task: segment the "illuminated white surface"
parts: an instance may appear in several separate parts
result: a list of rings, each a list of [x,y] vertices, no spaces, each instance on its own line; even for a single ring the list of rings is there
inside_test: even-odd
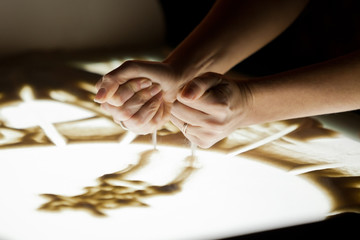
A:
[[[43,124],[49,124],[74,120],[86,118],[94,116],[94,113],[88,110],[75,106],[52,100],[40,100],[36,99],[34,95],[33,90],[30,86],[25,86],[20,90],[19,95],[23,101],[21,102],[16,102],[12,104],[8,104],[7,106],[0,108],[0,115],[3,119],[8,127],[20,129],[36,126]],[[69,98],[67,94],[64,96]]]
[[[0,150],[0,188],[2,192],[0,200],[0,240],[43,239],[163,239],[210,239],[254,232],[322,220],[330,211],[330,199],[318,187],[298,176],[294,176],[271,166],[240,157],[226,158],[220,153],[198,151],[198,169],[187,179],[180,192],[173,195],[163,195],[144,199],[151,207],[127,207],[106,211],[107,217],[99,218],[82,211],[66,210],[54,213],[36,210],[46,200],[38,194],[47,193],[68,195],[81,194],[83,187],[95,185],[95,179],[101,175],[120,170],[129,163],[138,161],[138,153],[152,148],[151,145],[132,144],[125,146],[114,144],[86,144],[68,145],[64,147],[45,147],[10,149]],[[151,157],[151,164],[132,178],[143,179],[158,184],[171,180],[184,162],[185,158],[191,154],[191,149],[181,148],[158,146],[159,152]]]
[[[198,169],[187,178],[180,192],[173,195],[156,195],[141,200],[151,207],[127,207],[106,211],[107,217],[96,217],[85,211],[65,210],[57,213],[36,210],[48,200],[38,195],[45,193],[73,196],[84,193],[83,187],[97,186],[96,178],[123,169],[130,163],[138,161],[140,152],[154,149],[150,140],[123,130],[93,102],[96,78],[81,75],[78,80],[74,72],[62,75],[63,69],[54,68],[53,74],[46,74],[39,79],[37,74],[26,74],[34,72],[31,63],[24,66],[30,66],[31,71],[26,71],[17,78],[18,86],[0,93],[0,187],[2,191],[0,201],[0,240],[49,239],[215,239],[322,220],[330,214],[349,210],[349,206],[360,206],[360,202],[343,201],[348,194],[350,200],[358,191],[358,181],[336,185],[338,177],[359,176],[359,143],[351,141],[340,135],[329,132],[309,119],[255,125],[236,130],[212,151],[196,151]],[[184,159],[194,153],[178,130],[170,127],[159,130],[157,145],[158,153],[153,155],[149,165],[129,177],[155,184],[167,183],[175,178],[185,163]],[[123,61],[114,59],[105,63],[88,63],[81,67],[85,70],[101,74],[111,70]],[[321,187],[305,179],[320,177],[324,177],[317,182]],[[52,84],[55,76],[61,76],[61,84]],[[296,176],[308,172],[314,172],[310,175]],[[43,66],[36,71],[43,72]],[[167,148],[164,143],[174,146]],[[45,84],[48,77],[49,87]],[[340,175],[333,177],[334,172]]]

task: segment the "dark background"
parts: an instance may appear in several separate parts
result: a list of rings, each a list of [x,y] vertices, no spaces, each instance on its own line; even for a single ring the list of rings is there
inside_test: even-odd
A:
[[[360,1],[356,0],[312,0],[291,26],[276,39],[241,63],[237,65],[234,69],[247,74],[258,76],[272,74],[323,61],[349,53],[360,48]],[[196,27],[205,16],[212,6],[215,0],[200,0],[196,1],[184,0],[159,0],[164,11],[166,27],[166,42],[170,48],[174,48]]]
[[[354,239],[359,239],[360,235],[360,214],[354,213],[344,213],[329,218],[323,221],[290,227],[279,229],[256,233],[247,235],[239,236],[223,239],[224,240],[262,240],[266,239],[277,240],[284,240],[307,239],[312,240],[323,239],[321,240],[330,239],[339,239],[343,240]]]

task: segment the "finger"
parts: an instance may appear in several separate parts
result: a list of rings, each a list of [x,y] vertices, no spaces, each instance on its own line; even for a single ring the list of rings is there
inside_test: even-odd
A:
[[[148,79],[142,78],[133,79],[119,85],[118,83],[111,80],[112,79],[105,78],[99,83],[95,86],[99,89],[95,97],[94,101],[99,103],[103,103],[107,101],[111,101],[109,103],[119,107],[123,102],[123,98],[129,98],[136,92],[147,87],[151,86],[152,82]]]
[[[193,126],[189,124],[186,128],[186,131],[184,131],[184,124],[186,123],[172,115],[170,117],[171,122],[180,129],[186,138],[191,142],[202,148],[209,148],[221,139],[209,129],[204,128],[197,126]]]
[[[191,123],[191,125],[198,126],[204,126],[206,121],[209,117],[209,115],[203,112],[188,106],[178,101],[177,101],[175,102],[174,102],[171,110],[171,114],[175,116],[177,118],[184,122]]]
[[[99,91],[102,81],[102,77],[101,79],[99,79],[95,85],[96,90]]]
[[[191,124],[193,130],[196,126],[196,134],[194,130],[192,135],[197,135],[201,133],[203,137],[207,137],[207,133],[217,134],[221,134],[224,130],[223,125],[224,114],[217,114],[211,115],[190,107],[183,104],[177,101],[172,106],[171,114],[178,119],[184,122]]]
[[[185,122],[179,119],[173,115],[171,113],[170,117],[170,121],[182,132],[183,132],[183,130]]]
[[[217,85],[222,81],[221,76],[220,74],[211,73],[207,73],[205,74],[195,78],[184,86],[183,90],[181,92],[178,97],[180,101],[181,100],[186,102],[195,100],[199,98],[211,88]]]
[[[121,116],[126,115],[118,112],[124,111],[121,107],[117,107],[112,105],[108,103],[102,103],[100,106],[102,110],[103,110],[113,117],[114,122],[123,121],[124,118],[118,116]]]
[[[131,118],[137,112],[154,96],[161,91],[160,87],[157,85],[151,87],[147,89],[144,89],[138,92],[129,100],[122,106],[115,106],[109,103],[105,103],[101,105],[102,108],[113,116],[114,120],[119,121],[125,121]]]
[[[133,79],[128,81],[122,85],[120,85],[116,91],[107,101],[110,104],[114,106],[121,106],[138,92],[146,88],[151,87],[152,83],[149,79],[145,79],[141,78],[142,79]],[[153,96],[157,94],[160,90],[160,86],[156,86],[158,87],[156,89],[152,88],[148,89],[152,92],[157,91],[156,93],[151,96]]]
[[[150,77],[146,77],[146,73],[151,71],[152,69],[147,66],[146,62],[136,61],[125,61],[122,65],[106,74],[102,78],[96,85],[98,92],[95,97],[94,101],[101,103],[103,103],[109,99],[115,92],[117,90],[118,86],[123,84],[129,80],[136,78],[146,78],[150,79]]]
[[[160,86],[158,85],[154,85],[147,89],[144,89],[135,94],[135,95],[124,104],[123,103],[122,109],[125,109],[124,113],[126,113],[126,115],[124,115],[124,118],[130,118],[144,106],[146,106],[147,102],[150,101],[154,101],[153,97],[157,95],[161,90]]]
[[[151,121],[154,117],[158,111],[160,107],[163,100],[163,94],[164,93],[160,92],[149,101],[144,104],[139,111],[136,112],[129,120],[125,121],[127,127],[136,133],[141,134],[146,134],[151,133],[156,130],[159,126],[152,122]]]
[[[190,140],[191,139],[197,139],[196,142],[199,142],[198,137],[199,139],[199,133],[201,133],[203,132],[201,127],[197,126],[195,126],[187,122],[185,122],[178,118],[173,115],[170,115],[170,119],[173,124],[177,127],[178,127],[181,132]],[[185,126],[186,125],[188,126]]]
[[[154,116],[151,121],[155,124],[156,124],[160,123],[162,118],[163,118],[165,105],[163,104],[165,104],[163,100],[160,105],[158,110]]]
[[[163,126],[167,121],[169,121],[170,116],[170,112],[172,104],[168,102],[164,101],[162,101],[160,106],[159,109],[155,115],[152,119],[152,123],[158,126],[158,128]]]
[[[111,71],[111,72],[103,76],[102,79],[97,82],[96,87],[98,91],[94,99],[95,102],[102,103],[106,102],[116,91],[118,88],[118,86],[123,84],[129,80],[129,79],[118,76],[113,73],[115,71]]]
[[[95,96],[94,101],[98,103],[102,103],[106,102],[106,100],[114,94],[117,89],[118,85],[117,83],[109,81],[110,80],[102,80],[100,84],[98,84],[97,89],[98,87],[98,91]]]
[[[105,75],[106,77],[111,78],[120,83],[123,83],[130,79],[137,78],[147,78],[159,84],[162,84],[158,78],[159,75],[163,75],[166,65],[158,62],[145,61],[137,60],[130,60],[125,62],[120,66]]]
[[[183,102],[179,99],[178,101],[193,108],[209,115],[216,116],[221,118],[225,116],[230,111],[232,111],[230,104],[231,99],[234,95],[229,87],[230,86],[218,85],[217,87],[208,91],[202,96],[198,99],[191,102]],[[232,100],[240,103],[241,99]],[[236,98],[240,98],[237,95]]]
[[[190,142],[194,143],[199,146],[199,144],[201,144],[202,143],[198,136],[196,136],[196,132],[200,129],[199,127],[190,125],[189,123],[187,127],[186,126],[186,131],[184,131],[184,126],[185,122],[177,118],[173,115],[170,115],[170,120],[184,135]]]

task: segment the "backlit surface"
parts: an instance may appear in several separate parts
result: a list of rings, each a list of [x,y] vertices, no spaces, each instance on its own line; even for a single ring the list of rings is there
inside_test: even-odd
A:
[[[316,221],[343,211],[358,211],[359,166],[360,144],[337,133],[323,128],[316,120],[302,119],[258,125],[238,130],[209,150],[196,150],[193,156],[188,142],[174,126],[168,124],[157,133],[157,150],[153,146],[151,136],[136,136],[121,129],[92,101],[94,94],[93,87],[99,75],[46,61],[39,64],[25,58],[16,64],[12,64],[1,70],[4,76],[0,90],[0,188],[2,192],[0,200],[0,239],[209,239],[227,237]],[[88,71],[103,73],[120,60],[96,62],[82,66]]]

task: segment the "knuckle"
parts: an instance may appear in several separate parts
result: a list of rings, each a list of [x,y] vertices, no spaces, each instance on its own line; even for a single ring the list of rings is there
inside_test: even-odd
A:
[[[132,120],[132,125],[137,126],[137,127],[139,130],[143,128],[144,124],[144,122],[142,121],[143,120],[137,117],[134,117],[130,120]]]
[[[213,137],[214,134],[222,132],[222,131],[224,127],[224,122],[222,121],[211,119],[207,119],[209,120],[206,120],[204,125],[204,129],[209,129],[209,131],[207,131],[207,135],[209,135],[209,137]]]
[[[104,75],[103,76],[101,80],[102,83],[109,82],[113,81],[113,80],[115,77],[116,76],[116,72],[115,71],[111,71],[109,72]]]
[[[121,66],[121,68],[125,69],[134,73],[139,73],[140,71],[140,66],[138,62],[134,60],[127,60],[129,61],[125,61]]]
[[[136,101],[138,103],[143,104],[147,102],[150,98],[150,94],[149,93],[145,91],[142,91],[140,92],[135,95]]]
[[[212,135],[213,135],[217,134],[222,133],[224,125],[221,123],[215,123],[212,128],[212,133],[213,131]]]
[[[208,84],[208,81],[211,80],[215,80],[216,84],[214,85],[221,83],[222,81],[223,76],[220,74],[212,72],[209,72],[205,73],[199,77],[198,78],[199,82],[203,83],[204,84]]]
[[[147,113],[149,114],[153,114],[157,112],[161,104],[161,102],[157,99],[151,99],[146,105]]]
[[[135,93],[136,92],[140,90],[141,89],[141,85],[139,81],[137,80],[139,79],[136,79],[128,81],[126,85],[129,90]]]
[[[132,118],[131,121],[132,131],[137,134],[142,135],[148,134],[154,131],[154,126],[153,126],[148,123],[144,123],[141,118]]]
[[[201,89],[206,88],[206,87],[208,84],[208,79],[204,77],[197,77],[199,78],[195,78],[194,81],[190,82],[190,84],[189,84],[191,87],[197,89],[195,88],[199,88]]]
[[[148,107],[149,112],[153,113],[157,111],[159,107],[159,102],[155,101],[152,101],[149,105],[149,109]]]
[[[155,116],[151,121],[152,124],[157,125],[157,126],[162,125],[164,124],[164,120],[165,118],[161,116]]]
[[[217,116],[219,120],[218,121],[222,123],[220,124],[224,124],[224,121],[225,123],[228,117],[231,113],[231,108],[227,105],[223,106],[220,107],[222,108],[217,111]]]
[[[136,91],[136,86],[130,82],[127,82],[124,86],[123,94],[121,95],[125,95],[125,94],[129,95],[133,95]]]
[[[232,90],[230,89],[229,85],[225,84],[223,84],[218,87],[217,87],[215,92],[216,96],[216,98],[219,104],[224,105],[229,105],[229,101],[232,94]]]
[[[208,72],[204,73],[204,74],[199,77],[201,78],[218,78],[222,75],[217,73],[211,72]]]
[[[112,97],[111,102],[113,105],[118,106],[118,107],[123,105],[126,101],[123,95],[116,95]]]
[[[114,115],[115,118],[119,120],[124,121],[130,119],[133,115],[133,114],[131,110],[127,108],[123,108],[125,109],[122,109],[118,111],[117,111],[116,115]]]
[[[145,121],[145,116],[142,114],[135,114],[135,115],[131,117],[131,123],[132,125],[137,127],[139,130],[144,128],[144,126],[148,123],[146,122]]]

